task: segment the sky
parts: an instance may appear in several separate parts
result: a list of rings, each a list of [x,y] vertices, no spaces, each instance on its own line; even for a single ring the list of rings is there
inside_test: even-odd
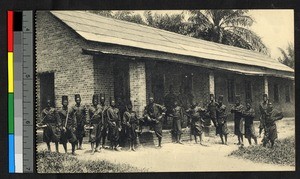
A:
[[[255,23],[249,28],[261,37],[263,42],[269,49],[272,58],[277,59],[281,56],[281,52],[278,50],[278,46],[283,49],[287,49],[288,43],[294,44],[294,10],[283,10],[277,9],[279,10],[249,10],[248,14],[255,19]],[[156,12],[160,14],[168,13],[171,14],[176,13],[180,13],[183,11],[175,10],[164,10],[162,11],[151,11],[154,13]],[[134,12],[143,15],[143,11],[136,11]]]

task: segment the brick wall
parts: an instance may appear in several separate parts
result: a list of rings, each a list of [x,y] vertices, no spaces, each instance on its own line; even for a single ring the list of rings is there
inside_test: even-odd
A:
[[[140,116],[142,116],[144,108],[146,105],[146,73],[145,62],[133,62],[129,63],[129,73],[130,93],[130,100],[132,101],[134,109],[138,114]]]
[[[95,56],[97,57],[94,57],[94,79],[95,79],[94,83],[95,93],[100,95],[100,93],[106,94],[105,95],[106,101],[106,105],[109,105],[109,101],[110,97],[114,97],[114,83],[113,70],[113,66],[111,62],[109,61],[112,59],[107,58],[103,58],[99,57]]]
[[[295,116],[295,101],[294,88],[295,90],[294,82],[291,80],[278,78],[272,77],[268,77],[269,98],[271,102],[272,102],[274,107],[282,111],[285,117],[286,116]],[[278,85],[279,93],[279,101],[277,102],[274,101],[274,84],[276,84]],[[287,102],[286,100],[285,87],[288,86],[290,90],[290,102]]]
[[[69,105],[75,104],[74,98],[74,94],[79,93],[81,96],[83,105],[90,102],[94,93],[94,73],[92,56],[82,54],[82,47],[86,47],[86,42],[48,12],[37,12],[36,17],[36,48],[37,66],[36,70],[38,74],[45,72],[54,72],[54,80],[56,107],[61,107],[61,95],[69,95]],[[39,104],[39,80],[37,86],[37,104],[38,112],[40,111]]]

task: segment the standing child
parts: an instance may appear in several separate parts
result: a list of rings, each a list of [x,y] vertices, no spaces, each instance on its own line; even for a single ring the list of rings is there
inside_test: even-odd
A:
[[[175,108],[174,106],[173,113],[173,129],[174,133],[176,136],[176,143],[182,144],[181,140],[182,130],[181,124],[183,120],[184,116],[183,114],[183,110],[182,107],[179,106],[177,101],[175,101],[174,104]]]
[[[247,138],[250,145],[251,145],[251,138],[253,138],[255,142],[256,145],[257,143],[257,138],[255,132],[254,126],[253,125],[253,121],[255,116],[255,112],[253,108],[251,106],[251,102],[252,101],[248,100],[246,102],[246,109],[247,110],[243,111],[243,116],[245,120],[245,138]]]
[[[135,151],[135,148],[134,143],[136,142],[137,136],[136,130],[137,128],[138,123],[138,119],[135,111],[132,110],[132,105],[131,101],[127,103],[126,110],[123,115],[123,121],[124,125],[122,126],[126,126],[126,135],[128,139],[130,148],[129,150]]]
[[[231,113],[235,114],[234,115],[234,134],[237,135],[238,139],[238,141],[237,145],[239,145],[243,146],[243,126],[242,117],[242,113],[244,109],[244,107],[240,102],[240,96],[238,95],[236,95],[236,102],[235,106],[231,109]]]
[[[216,129],[216,133],[219,134],[221,139],[222,143],[223,144],[227,145],[227,137],[228,133],[227,122],[226,107],[223,103],[223,95],[220,95],[218,101],[218,103],[216,107],[217,125]],[[223,135],[225,139],[225,144],[224,142]]]
[[[204,124],[203,118],[202,120],[201,115],[200,113],[205,110],[203,109],[202,108],[197,106],[197,103],[193,102],[192,103],[191,108],[186,111],[187,113],[190,117],[191,121],[190,120],[191,131],[191,135],[195,136],[194,137],[195,143],[199,143],[197,142],[197,138],[199,135],[200,141],[200,145],[204,145],[202,143],[202,136]]]

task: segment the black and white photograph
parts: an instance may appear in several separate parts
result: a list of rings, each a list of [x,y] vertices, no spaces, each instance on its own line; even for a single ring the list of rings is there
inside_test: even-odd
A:
[[[36,113],[36,164],[38,173],[122,173],[153,172],[234,172],[257,171],[295,171],[295,94],[294,65],[295,61],[294,48],[294,9],[222,9],[186,10],[77,10],[35,11],[35,31],[36,81],[35,85]]]

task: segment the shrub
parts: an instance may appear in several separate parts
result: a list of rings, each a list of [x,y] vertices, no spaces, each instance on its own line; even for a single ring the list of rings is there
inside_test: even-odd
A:
[[[144,172],[148,171],[145,169],[141,169],[131,166],[127,164],[115,164],[104,160],[86,161],[79,161],[76,157],[64,154],[52,153],[50,153],[46,151],[42,151],[37,153],[37,169],[38,173],[107,173],[130,172]]]
[[[256,162],[270,163],[273,164],[288,165],[295,166],[295,137],[290,137],[281,140],[277,140],[273,148],[265,147],[261,145],[255,145],[243,148],[238,148],[240,149],[236,150],[229,154],[230,156],[234,156],[242,158],[249,159]]]

